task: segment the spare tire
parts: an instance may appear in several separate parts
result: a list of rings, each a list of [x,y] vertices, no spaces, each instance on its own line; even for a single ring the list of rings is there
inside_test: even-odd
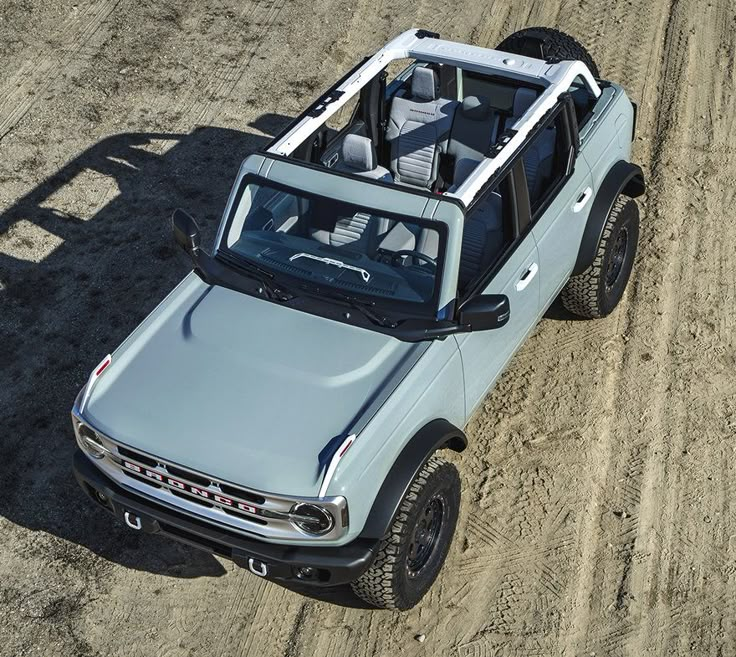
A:
[[[531,27],[516,32],[507,37],[497,46],[497,50],[540,59],[556,61],[563,60],[578,60],[583,62],[588,68],[594,77],[599,78],[598,67],[589,53],[578,41],[568,34],[552,28],[540,27]]]

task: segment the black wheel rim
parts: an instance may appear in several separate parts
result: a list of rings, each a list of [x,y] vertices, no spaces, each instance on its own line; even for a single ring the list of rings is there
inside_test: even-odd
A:
[[[416,576],[427,564],[435,549],[443,522],[445,507],[441,496],[435,496],[429,500],[419,517],[412,533],[408,554],[407,565],[409,576]]]
[[[628,237],[628,231],[623,227],[619,232],[616,238],[606,272],[606,277],[605,282],[608,289],[612,288],[618,279],[623,267],[627,251]]]

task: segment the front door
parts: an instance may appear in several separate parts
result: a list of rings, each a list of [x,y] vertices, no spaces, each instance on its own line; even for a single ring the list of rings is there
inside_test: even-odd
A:
[[[490,253],[489,240],[493,240],[493,218],[487,218],[495,212],[489,208],[503,206],[505,236],[496,258],[488,257],[488,262],[483,262],[476,279],[480,284],[474,288],[474,294],[504,294],[509,298],[510,318],[506,325],[500,328],[457,335],[456,339],[462,357],[466,397],[466,412],[469,417],[501,374],[514,354],[534,327],[539,315],[540,266],[536,242],[531,232],[525,231],[521,235],[515,202],[507,202],[511,187],[502,182],[497,191],[491,192],[488,196],[489,204],[482,199],[468,210],[465,226],[465,235],[463,241],[464,263],[467,267],[470,260],[468,256],[474,252],[472,235],[479,233],[478,221],[490,226],[485,243],[486,251]],[[473,288],[472,281],[467,287]]]

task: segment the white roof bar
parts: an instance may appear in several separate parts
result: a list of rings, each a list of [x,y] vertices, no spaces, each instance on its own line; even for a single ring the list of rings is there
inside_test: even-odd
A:
[[[337,87],[336,91],[343,91],[343,96],[328,105],[322,113],[315,117],[306,116],[274,144],[269,147],[266,151],[282,155],[288,155],[330,117],[338,111],[343,105],[392,61],[397,59],[408,58],[408,47],[419,39],[415,36],[416,30],[410,30],[403,33],[389,43],[371,57],[341,84]]]
[[[536,83],[547,88],[513,127],[517,132],[494,158],[485,158],[458,189],[446,195],[460,199],[467,205],[495,172],[508,162],[533,128],[557,102],[560,95],[567,90],[579,75],[596,98],[601,94],[600,87],[584,64],[576,61],[565,61],[554,64],[532,58],[425,36],[416,36],[421,30],[411,29],[398,36],[366,61],[332,91],[343,92],[340,97],[328,103],[322,112],[315,116],[304,116],[291,129],[268,148],[267,152],[288,156],[392,61],[407,58],[449,64],[480,73],[493,73],[507,77]]]

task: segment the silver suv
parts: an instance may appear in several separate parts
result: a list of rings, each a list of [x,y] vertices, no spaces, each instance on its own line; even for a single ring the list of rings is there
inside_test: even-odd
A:
[[[567,310],[590,319],[611,313],[621,298],[632,268],[640,225],[635,198],[645,190],[641,170],[629,162],[636,109],[619,85],[601,80],[589,54],[571,36],[537,27],[514,34],[493,50],[445,41],[425,30],[408,30],[348,73],[265,149],[246,158],[236,179],[211,253],[202,249],[196,222],[180,209],[173,214],[174,237],[193,261],[193,270],[119,347],[95,368],[73,406],[72,419],[79,448],[74,460],[75,475],[89,497],[135,530],[162,533],[234,560],[259,576],[323,586],[351,583],[358,596],[379,607],[410,609],[427,592],[446,559],[458,516],[461,486],[457,468],[437,454],[467,447],[463,427],[544,313],[559,295]],[[412,62],[391,78],[398,59]]]

